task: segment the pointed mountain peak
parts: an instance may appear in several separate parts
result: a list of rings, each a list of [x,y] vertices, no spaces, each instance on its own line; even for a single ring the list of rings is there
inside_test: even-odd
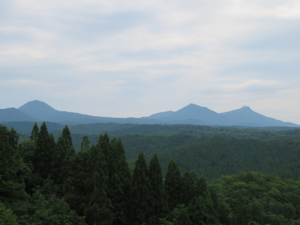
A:
[[[249,111],[253,111],[249,106],[245,106],[245,105],[241,108],[240,109],[240,110]]]
[[[25,104],[18,109],[21,110],[21,111],[27,109],[36,109],[51,110],[51,111],[56,110],[44,102],[37,100],[32,100],[34,101],[30,101]]]

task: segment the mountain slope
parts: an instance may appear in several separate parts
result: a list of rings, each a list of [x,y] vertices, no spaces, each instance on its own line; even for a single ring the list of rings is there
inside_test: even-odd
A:
[[[115,118],[103,117],[91,116],[78,113],[59,111],[53,108],[47,104],[41,101],[35,100],[36,101],[31,101],[20,107],[19,110],[33,117],[39,118],[40,120],[45,121],[61,123],[70,124],[80,124],[97,123],[101,122],[102,123],[107,123],[111,122],[120,123],[129,123],[148,124],[161,123],[161,121],[145,118],[141,119],[137,118]]]
[[[295,127],[299,127],[299,125],[291,123],[288,123],[268,117],[252,111],[250,107],[245,106],[239,109],[223,113],[219,113],[222,115],[232,120],[234,120],[238,123],[232,125],[254,126],[258,127],[269,126],[278,126]]]
[[[28,115],[21,111],[15,108],[9,108],[5,109],[0,109],[0,121],[4,122],[13,121],[39,121],[38,119]]]
[[[161,117],[158,118],[161,120],[165,121],[169,121],[173,124],[178,122],[175,121],[178,121],[191,120],[191,119],[200,121],[200,122],[196,124],[207,125],[230,125],[235,122],[234,121],[209,109],[208,108],[199,106],[194,104],[191,104],[177,111]],[[180,122],[181,125],[184,122]]]

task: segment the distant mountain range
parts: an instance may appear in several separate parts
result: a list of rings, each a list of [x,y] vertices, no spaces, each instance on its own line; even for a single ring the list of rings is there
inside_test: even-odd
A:
[[[260,127],[274,126],[279,127],[300,127],[299,125],[274,119],[260,114],[253,111],[248,107],[243,107],[239,109],[223,113],[217,113],[205,107],[203,107],[193,104],[191,104],[175,112],[171,111],[157,113],[148,117],[134,118],[115,118],[91,116],[72,112],[58,111],[47,104],[43,102],[35,100],[29,102],[17,109],[15,108],[0,109],[0,122],[19,121],[38,121],[36,122],[46,121],[67,124],[73,124],[106,123],[112,122],[117,123],[151,124],[190,124],[197,125],[220,126],[237,126]]]

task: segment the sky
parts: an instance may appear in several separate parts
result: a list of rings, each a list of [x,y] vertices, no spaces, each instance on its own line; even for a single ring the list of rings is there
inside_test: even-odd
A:
[[[0,108],[19,107],[29,101],[38,100],[45,102],[57,110],[76,112],[90,115],[114,117],[141,117],[168,110],[175,111],[191,103],[206,107],[217,112],[224,112],[240,108],[245,105],[264,115],[281,120],[300,124],[300,0],[159,0],[146,1],[126,0],[53,0],[49,1],[31,0],[0,0]]]

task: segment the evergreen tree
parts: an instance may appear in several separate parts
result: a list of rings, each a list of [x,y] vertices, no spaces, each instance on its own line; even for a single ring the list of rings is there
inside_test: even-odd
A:
[[[108,153],[111,149],[111,146],[109,137],[107,133],[106,134],[106,131],[104,135],[101,134],[99,138],[99,142],[100,146],[103,150],[105,157],[106,158],[108,157]]]
[[[193,177],[192,176],[188,171],[186,171],[182,179],[182,198],[181,202],[187,206],[188,206],[191,200],[195,197],[196,191],[196,184]]]
[[[188,207],[188,210],[189,216],[193,224],[194,225],[203,225],[207,224],[208,220],[208,211],[206,207],[205,201],[203,199],[201,195],[197,197],[199,198],[194,198],[190,203]]]
[[[207,185],[205,180],[203,176],[201,176],[198,180],[196,184],[196,188],[195,192],[197,193],[195,193],[197,197],[200,195],[203,197],[205,192],[208,192]]]
[[[136,225],[140,225],[143,223],[148,223],[150,211],[150,189],[149,170],[143,152],[141,152],[138,157],[137,161],[135,163],[135,167],[133,172],[130,199],[130,214],[131,224]]]
[[[46,179],[49,174],[50,174],[51,170],[51,161],[52,153],[53,149],[51,149],[51,143],[50,141],[48,131],[45,123],[44,121],[42,125],[41,126],[39,134],[38,132],[38,137],[36,146],[36,150],[34,154],[33,161],[35,172],[39,173],[43,179]]]
[[[52,133],[50,133],[49,136],[49,143],[50,149],[54,150],[56,143],[55,144],[55,139]]]
[[[51,172],[50,177],[53,181],[54,185],[56,185],[57,189],[56,191],[56,195],[60,197],[63,195],[62,191],[63,187],[63,183],[65,178],[63,173],[63,169],[65,165],[65,158],[67,150],[67,145],[66,145],[64,137],[60,136],[62,137],[59,137],[58,141],[53,151],[51,162],[52,171]]]
[[[168,167],[165,180],[165,191],[166,193],[169,210],[171,210],[172,211],[177,205],[181,203],[182,184],[182,180],[179,167],[178,166],[174,160],[172,159],[169,164]]]
[[[24,200],[26,197],[24,178],[26,177],[29,172],[28,168],[21,158],[15,142],[15,134],[14,130],[8,131],[5,126],[0,125],[0,201],[5,202],[10,202],[18,200]]]
[[[163,178],[160,164],[158,160],[157,154],[154,154],[150,162],[149,169],[149,176],[151,184],[150,200],[151,202],[151,213],[152,217],[151,220],[151,224],[156,225],[160,224],[159,223],[159,219],[164,217],[166,216],[168,211],[168,207],[166,199],[166,195],[164,189],[163,182]]]
[[[73,146],[73,144],[71,134],[69,129],[67,125],[66,125],[62,132],[62,136],[64,137],[66,144],[66,145],[68,149]]]
[[[128,209],[127,209],[130,191],[130,181],[131,177],[126,159],[125,154],[124,148],[120,139],[118,140],[113,138],[111,142],[111,150],[108,152],[107,159],[109,167],[109,171],[110,177],[109,181],[108,196],[112,203],[113,207],[112,211],[114,212],[115,216],[115,220],[114,224],[124,224],[128,219]]]
[[[110,201],[106,194],[107,193],[108,173],[108,169],[103,152],[99,145],[92,145],[89,151],[89,155],[88,164],[86,184],[87,190],[87,194],[88,200],[84,211],[90,224],[106,223],[113,220],[111,210],[110,212],[111,205]]]
[[[85,151],[90,149],[89,143],[90,144],[89,138],[85,135],[85,137],[84,135],[81,143],[81,150]]]
[[[39,131],[39,129],[36,122],[35,123],[32,130],[30,138],[30,140],[35,140],[36,142],[38,137]]]

